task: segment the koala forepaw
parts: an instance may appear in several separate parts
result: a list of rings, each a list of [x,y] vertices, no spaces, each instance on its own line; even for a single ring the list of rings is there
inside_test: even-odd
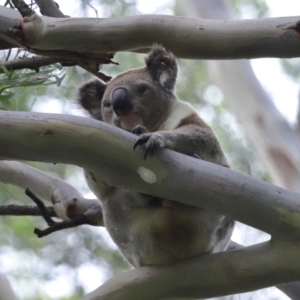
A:
[[[139,135],[144,134],[148,132],[146,128],[145,127],[141,125],[138,125],[134,127],[131,131],[131,133],[136,134],[134,135]]]
[[[159,135],[160,134],[152,133],[145,133],[147,134],[142,134],[135,144],[133,148],[133,151],[139,145],[144,145],[145,150],[144,159],[145,161],[149,152],[152,156],[153,155],[155,151],[166,146],[164,138]]]

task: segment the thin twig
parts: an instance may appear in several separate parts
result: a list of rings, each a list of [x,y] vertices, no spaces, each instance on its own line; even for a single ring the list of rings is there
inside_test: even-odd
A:
[[[92,225],[87,221],[89,220],[83,215],[80,216],[75,218],[69,221],[56,222],[56,223],[43,230],[41,230],[37,228],[35,228],[34,233],[39,237],[37,238],[41,238],[54,232],[70,228],[76,227],[82,225]]]
[[[33,193],[28,189],[26,189],[25,192],[27,196],[28,196],[35,202],[39,209],[43,217],[49,226],[49,227],[43,230],[41,230],[37,228],[34,229],[34,233],[40,238],[50,234],[57,231],[69,228],[75,227],[86,224],[87,225],[91,225],[91,224],[85,215],[82,215],[68,221],[64,221],[58,222],[54,221],[48,213],[48,212],[44,204],[41,199],[40,199]]]
[[[1,205],[0,208],[0,216],[41,216],[41,212],[38,207],[34,206],[16,205],[12,204],[10,205]],[[46,207],[47,213],[48,215],[52,217],[56,217],[57,216],[53,208],[54,207]]]
[[[103,73],[102,73],[95,69],[100,69],[98,68],[94,68],[90,67],[90,65],[86,63],[82,62],[79,62],[78,65],[87,71],[91,73],[97,77],[105,82],[107,82],[111,80],[113,78],[110,76],[108,76]]]
[[[91,7],[94,11],[96,15],[96,18],[99,18],[98,14],[98,10],[88,2],[83,0],[83,1],[86,5]]]
[[[45,220],[49,226],[52,226],[57,223],[49,216],[47,212],[46,207],[42,201],[33,193],[28,189],[26,189],[24,193],[34,201],[41,212],[42,215]]]
[[[52,65],[56,63],[60,63],[64,65],[65,67],[68,63],[68,66],[74,65],[74,63],[67,59],[61,59],[53,57],[52,57],[33,56],[35,57],[30,57],[12,60],[6,61],[0,61],[0,66],[2,66],[11,71],[11,70],[15,70],[30,69],[35,71],[38,72],[40,68],[45,66]],[[3,73],[4,71],[0,69],[0,73]]]

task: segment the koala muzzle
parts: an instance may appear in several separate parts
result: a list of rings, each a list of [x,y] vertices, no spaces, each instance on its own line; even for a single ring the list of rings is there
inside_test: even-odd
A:
[[[114,111],[118,116],[125,115],[131,112],[133,108],[133,106],[130,100],[129,93],[126,89],[122,88],[118,88],[113,91],[112,96],[111,103]]]

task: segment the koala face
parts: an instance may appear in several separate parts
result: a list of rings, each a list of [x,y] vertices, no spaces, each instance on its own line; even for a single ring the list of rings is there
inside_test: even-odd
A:
[[[172,109],[172,105],[176,101],[176,97],[173,93],[177,75],[177,66],[175,58],[171,53],[165,51],[162,47],[157,46],[152,49],[150,54],[146,59],[146,66],[142,68],[130,70],[118,75],[107,84],[97,80],[88,83],[82,86],[79,91],[79,101],[82,107],[84,108],[95,118],[128,131],[137,125],[142,125],[150,132],[157,131],[163,124]]]

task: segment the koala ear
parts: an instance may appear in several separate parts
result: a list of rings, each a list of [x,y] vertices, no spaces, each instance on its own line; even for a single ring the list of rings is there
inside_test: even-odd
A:
[[[82,107],[89,112],[91,116],[98,120],[102,120],[101,107],[101,103],[106,86],[105,83],[102,82],[98,80],[93,80],[81,86],[78,91],[77,100],[81,107]]]
[[[153,80],[158,81],[165,90],[169,92],[173,92],[175,86],[178,70],[176,59],[174,55],[163,47],[158,45],[154,45],[152,49],[148,55],[145,60],[147,67]]]

